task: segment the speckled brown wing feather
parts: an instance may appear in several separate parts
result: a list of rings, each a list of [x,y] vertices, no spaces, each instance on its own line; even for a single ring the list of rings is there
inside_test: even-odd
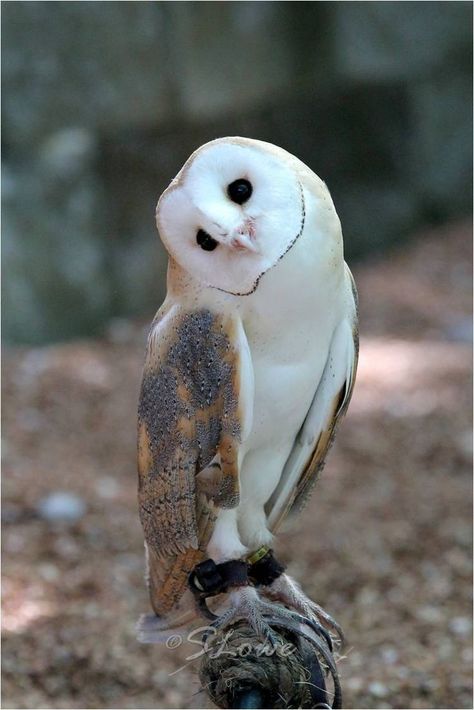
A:
[[[239,500],[238,453],[241,436],[241,417],[239,409],[240,363],[236,326],[232,318],[215,315],[206,310],[190,312],[176,306],[158,314],[150,333],[138,408],[138,431],[139,513],[145,536],[148,558],[148,580],[152,605],[156,614],[165,614],[175,607],[185,590],[189,573],[202,558],[212,533],[218,508],[237,506]],[[204,475],[202,483],[198,474],[204,471]]]

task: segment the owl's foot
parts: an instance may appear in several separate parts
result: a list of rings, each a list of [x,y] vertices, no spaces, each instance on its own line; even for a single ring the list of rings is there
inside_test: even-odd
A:
[[[210,624],[210,628],[214,631],[223,630],[239,621],[244,621],[254,632],[256,636],[270,643],[275,648],[278,644],[273,628],[303,629],[305,626],[324,638],[330,651],[332,651],[332,642],[329,632],[318,622],[280,605],[262,599],[254,587],[248,586],[236,589],[229,593],[230,608],[225,611]],[[209,636],[210,630],[204,635],[204,639]]]
[[[276,640],[271,628],[265,616],[274,616],[274,605],[261,599],[256,589],[250,586],[244,586],[236,589],[229,592],[229,599],[230,607],[225,611],[210,624],[210,628],[216,631],[221,630],[241,620],[245,621],[258,637],[274,646]]]
[[[240,619],[244,619],[257,635],[271,641],[272,634],[269,626],[263,618],[264,611],[268,611],[273,608],[272,604],[260,600],[258,593],[249,583],[247,562],[240,560],[231,560],[217,565],[212,559],[208,559],[196,566],[190,576],[189,585],[195,599],[197,609],[201,615],[211,620],[210,631],[204,635],[208,637],[212,630],[217,631],[235,622]],[[224,594],[228,595],[225,603],[230,602],[230,607],[218,616],[208,607],[207,603],[209,599]]]
[[[333,638],[342,645],[343,638],[342,631],[333,619],[318,605],[307,597],[303,593],[291,578],[283,573],[283,568],[273,556],[272,551],[262,547],[263,555],[256,561],[231,560],[217,565],[210,559],[198,564],[189,578],[189,585],[194,596],[198,613],[213,622],[209,627],[215,631],[233,624],[239,620],[245,620],[257,635],[272,641],[272,634],[269,622],[273,625],[307,626],[324,638],[331,652],[333,647]],[[207,606],[208,598],[227,593],[231,606],[218,617]]]
[[[342,647],[344,641],[344,637],[342,629],[333,618],[316,603],[307,597],[292,578],[286,574],[282,574],[269,585],[259,587],[260,592],[266,597],[272,600],[283,604],[296,612],[307,620],[316,624],[323,626],[333,637],[338,646]]]

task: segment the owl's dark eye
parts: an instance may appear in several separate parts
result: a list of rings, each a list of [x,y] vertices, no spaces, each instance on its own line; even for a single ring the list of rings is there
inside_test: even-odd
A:
[[[197,243],[203,250],[208,251],[213,251],[217,247],[218,243],[216,240],[211,237],[208,233],[201,229],[199,229],[197,233],[196,238]]]
[[[234,181],[228,185],[227,190],[228,195],[231,200],[235,203],[240,205],[246,202],[250,197],[252,193],[253,189],[251,183],[246,179],[242,178]]]

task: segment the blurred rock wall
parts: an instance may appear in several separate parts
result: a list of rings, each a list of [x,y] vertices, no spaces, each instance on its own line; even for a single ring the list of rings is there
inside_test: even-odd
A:
[[[472,4],[465,2],[48,2],[4,2],[2,32],[3,118],[3,330],[6,341],[39,342],[100,333],[111,318],[151,315],[163,297],[166,259],[155,233],[154,208],[158,196],[194,148],[213,137],[238,134],[273,141],[304,159],[329,185],[343,223],[348,258],[360,256],[400,240],[420,223],[443,221],[471,211]]]

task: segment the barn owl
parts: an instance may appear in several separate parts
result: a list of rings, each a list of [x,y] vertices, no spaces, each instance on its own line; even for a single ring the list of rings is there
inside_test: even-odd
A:
[[[358,346],[356,289],[344,258],[340,221],[325,183],[300,160],[270,143],[238,137],[214,140],[195,151],[159,199],[156,212],[157,227],[169,257],[166,298],[150,328],[138,412],[139,511],[145,537],[148,583],[153,614],[141,618],[138,637],[144,642],[157,639],[160,631],[190,623],[202,607],[194,602],[208,579],[225,569],[234,570],[225,590],[222,615],[213,617],[215,627],[243,617],[260,633],[266,629],[265,617],[281,602],[281,613],[328,621],[320,607],[311,601],[273,559],[271,576],[252,581],[251,569],[260,558],[271,559],[274,533],[290,511],[301,508],[322,466],[337,424],[349,403],[356,373]],[[240,561],[236,568],[225,564]]]

